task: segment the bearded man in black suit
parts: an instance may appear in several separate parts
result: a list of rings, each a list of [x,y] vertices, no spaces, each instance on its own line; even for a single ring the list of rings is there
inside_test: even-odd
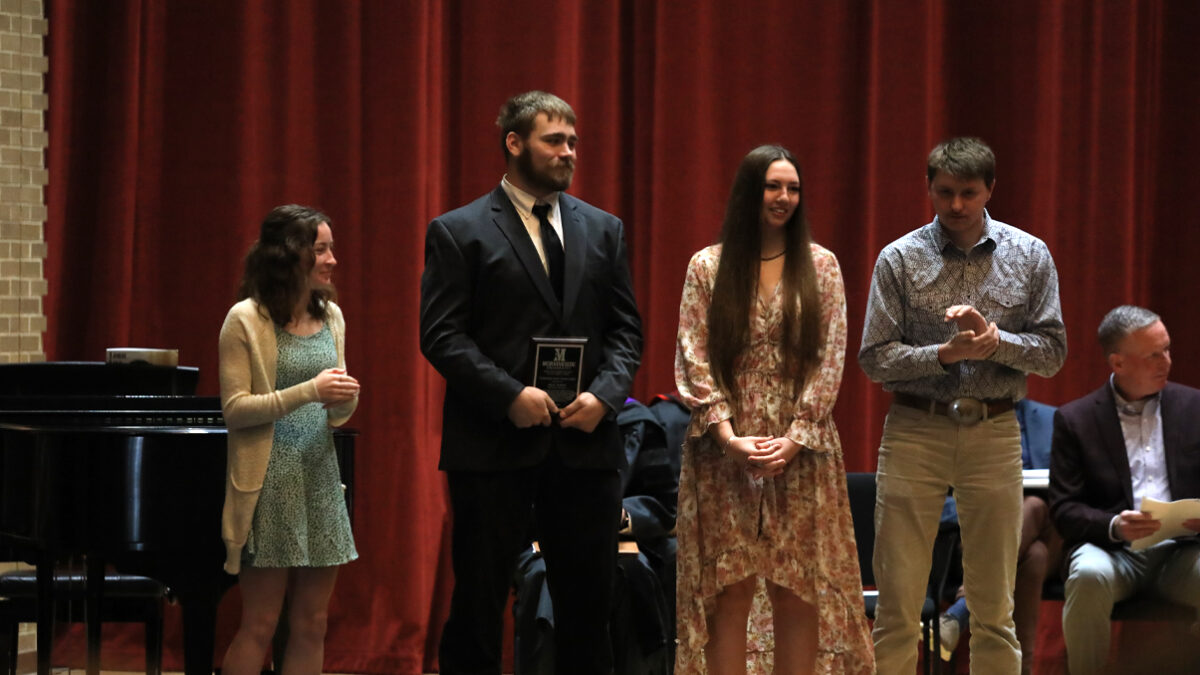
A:
[[[1071,675],[1088,675],[1102,671],[1109,652],[1112,605],[1144,589],[1181,604],[1200,607],[1200,543],[1192,536],[1166,540],[1142,550],[1132,550],[1130,543],[1159,531],[1163,524],[1141,506],[1145,497],[1164,502],[1200,496],[1200,390],[1167,381],[1171,366],[1170,337],[1159,316],[1143,308],[1123,305],[1107,313],[1097,332],[1112,372],[1107,382],[1093,393],[1060,407],[1055,415],[1050,478],[1051,512],[1069,554],[1063,618],[1063,630]],[[1192,531],[1200,531],[1200,518],[1182,523]]]
[[[518,552],[528,542],[533,518],[547,566],[547,579],[557,619],[555,635],[558,673],[611,673],[613,664],[607,624],[622,504],[619,471],[625,461],[616,415],[623,405],[639,362],[642,340],[620,219],[562,192],[569,187],[575,164],[575,112],[555,95],[534,90],[514,97],[503,105],[497,122],[508,169],[499,186],[472,203],[433,219],[428,228],[421,291],[421,349],[446,382],[440,466],[447,474],[453,515],[452,560],[456,586],[438,654],[442,674],[500,673],[502,618]],[[534,338],[586,338],[582,351],[570,359],[578,363],[578,393],[557,400],[534,377]]]

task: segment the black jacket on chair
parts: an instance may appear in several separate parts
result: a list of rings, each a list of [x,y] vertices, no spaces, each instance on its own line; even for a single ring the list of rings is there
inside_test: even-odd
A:
[[[633,533],[621,538],[635,540],[640,552],[636,555],[623,555],[619,557],[611,628],[616,670],[620,675],[661,675],[672,671],[674,635],[675,524],[681,448],[669,446],[664,426],[653,410],[631,399],[616,417],[624,440],[627,467],[621,471],[622,506],[630,515]],[[553,605],[545,584],[545,563],[531,547],[519,555],[514,582],[517,597],[513,607],[516,642],[514,656],[515,675],[547,675],[554,672]]]

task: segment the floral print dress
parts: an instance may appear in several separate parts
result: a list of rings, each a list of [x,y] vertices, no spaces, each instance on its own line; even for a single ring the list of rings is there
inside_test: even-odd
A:
[[[834,254],[815,244],[811,245],[821,304],[821,324],[825,332],[818,370],[811,375],[797,398],[790,384],[782,378],[782,300],[778,286],[768,303],[760,297],[752,320],[750,343],[734,368],[741,400],[735,407],[712,382],[707,353],[707,318],[721,250],[720,244],[698,251],[690,261],[681,302],[675,369],[677,387],[693,413],[683,450],[678,512],[677,655],[675,675],[705,674],[704,648],[709,638],[705,616],[715,608],[715,596],[725,587],[755,575],[760,581],[748,624],[747,660],[750,673],[771,672],[774,642],[770,607],[763,579],[786,588],[818,609],[818,673],[874,673],[873,649],[864,612],[856,546],[850,514],[840,440],[831,415],[841,382],[846,344],[845,299],[840,269]],[[804,446],[780,476],[752,479],[742,465],[725,457],[707,429],[729,418],[736,435],[785,436]]]

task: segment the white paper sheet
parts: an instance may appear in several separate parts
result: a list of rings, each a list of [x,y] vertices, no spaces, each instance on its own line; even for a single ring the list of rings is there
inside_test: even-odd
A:
[[[1150,514],[1153,518],[1162,522],[1162,527],[1152,535],[1131,542],[1131,550],[1140,551],[1168,539],[1183,536],[1196,535],[1194,531],[1183,526],[1183,522],[1190,519],[1200,519],[1200,499],[1182,499],[1167,503],[1158,501],[1148,497],[1143,499],[1140,511]]]

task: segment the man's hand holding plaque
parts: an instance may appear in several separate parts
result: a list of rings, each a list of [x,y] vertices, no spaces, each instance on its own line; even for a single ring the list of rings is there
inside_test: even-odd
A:
[[[532,337],[532,374],[530,383],[514,403],[514,407],[531,390],[545,397],[544,401],[531,400],[530,415],[522,416],[522,421],[528,421],[526,427],[535,424],[549,424],[551,419],[560,422],[562,427],[573,428],[588,433],[592,432],[607,413],[607,407],[591,392],[581,392],[583,360],[587,339],[575,337]],[[521,425],[510,407],[510,417],[516,424]],[[546,417],[539,415],[530,421],[534,413],[540,413],[544,408]]]
[[[551,398],[558,409],[566,408],[579,397],[581,387],[584,350],[587,342],[587,338],[563,337],[532,337],[532,350],[533,356],[531,386],[544,391]]]
[[[590,392],[584,392],[559,413],[562,427],[575,428],[590,434],[604,417],[607,411],[606,405]]]
[[[525,386],[510,405],[508,411],[508,417],[517,428],[527,428],[533,426],[549,426],[554,418],[558,416],[560,410],[546,392],[533,386]]]
[[[517,428],[526,428],[534,426],[550,426],[556,418],[561,420],[561,427],[575,428],[588,433],[592,432],[606,414],[607,409],[603,403],[590,392],[584,392],[561,411],[548,394],[543,390],[527,385],[511,403],[508,412],[508,417]]]

